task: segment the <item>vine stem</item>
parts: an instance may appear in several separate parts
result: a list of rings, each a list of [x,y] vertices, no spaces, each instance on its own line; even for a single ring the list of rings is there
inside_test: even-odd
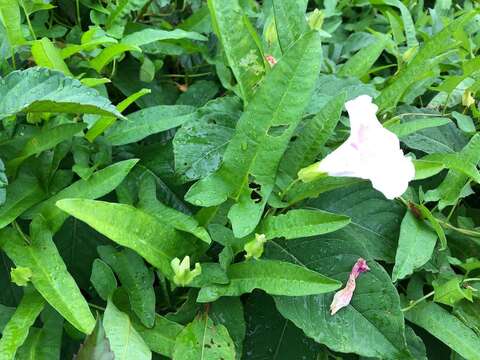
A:
[[[436,293],[433,291],[424,296],[410,303],[410,305],[406,307],[401,309],[402,312],[404,312],[408,311],[423,301],[434,295]]]

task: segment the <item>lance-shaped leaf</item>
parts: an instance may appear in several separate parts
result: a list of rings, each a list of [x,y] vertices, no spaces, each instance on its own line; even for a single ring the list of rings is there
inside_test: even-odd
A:
[[[252,232],[258,223],[266,203],[273,189],[278,165],[292,135],[310,98],[316,77],[311,74],[318,74],[321,55],[320,37],[315,31],[307,34],[295,43],[269,74],[242,116],[238,123],[235,134],[225,152],[222,166],[217,172],[195,184],[186,195],[186,199],[191,203],[202,206],[214,206],[222,203],[230,197],[237,202],[230,210],[229,215],[236,237],[242,237]],[[252,188],[257,194],[252,199]]]
[[[260,289],[272,295],[301,296],[331,292],[339,288],[341,283],[320,274],[305,267],[285,262],[273,260],[253,260],[230,265],[227,272],[230,283],[226,285],[212,285],[202,288],[197,299],[198,302],[211,302],[222,296],[239,296],[245,293],[248,293],[255,289]]]
[[[115,2],[116,4],[113,9],[110,13],[108,17],[106,22],[106,26],[107,32],[111,35],[116,38],[121,38],[123,34],[130,15],[134,11],[140,11],[148,2],[148,0],[121,0]]]
[[[453,35],[470,21],[475,16],[476,12],[469,12],[453,21],[441,31],[433,36],[424,43],[409,64],[392,79],[390,85],[384,88],[375,101],[379,108],[385,110],[394,107],[411,85],[427,77],[431,76],[432,67],[436,66],[445,54],[452,49],[458,49],[458,42],[453,39]]]
[[[191,106],[181,105],[159,105],[140,110],[128,116],[128,120],[116,122],[112,127],[107,135],[107,140],[113,145],[124,145],[141,140],[148,136],[177,127],[188,121],[195,119],[195,108]]]
[[[141,337],[133,327],[132,322],[127,314],[121,312],[109,299],[104,315],[103,324],[105,332],[110,344],[111,350],[115,356],[115,360],[150,360],[152,355],[150,350]]]
[[[273,10],[278,40],[283,53],[285,53],[292,44],[300,38],[303,34],[307,32],[309,28],[307,23],[306,16],[307,5],[308,1],[303,0],[299,1],[279,0],[273,0]]]
[[[268,216],[261,222],[260,227],[257,232],[265,235],[267,239],[282,237],[289,239],[319,235],[335,231],[349,224],[351,219],[346,216],[331,213],[319,210],[314,210],[298,209],[289,211],[285,214],[276,216]]]
[[[70,77],[66,77],[63,73],[44,68],[30,68],[26,70],[15,71],[0,80],[0,119],[22,112],[78,113],[84,113],[115,116],[123,119],[123,117],[110,102],[107,98],[102,97],[96,90],[85,86],[79,81]]]
[[[163,223],[157,218],[129,205],[81,199],[65,199],[56,203],[59,208],[89,225],[118,244],[130,248],[138,253],[151,264],[160,269],[163,274],[171,278],[173,274],[170,263],[175,257],[183,259],[186,255],[195,256],[203,252],[206,244],[200,240],[186,234],[181,234],[167,223]]]
[[[47,200],[41,203],[26,214],[26,218],[32,218],[40,213],[54,233],[58,231],[68,216],[56,207],[55,203],[59,200],[67,198],[78,198],[95,199],[103,196],[111,192],[120,184],[137,162],[136,158],[116,163],[96,172],[87,180],[79,180],[56,194]]]
[[[151,28],[148,28],[129,34],[123,37],[122,43],[137,46],[141,46],[149,44],[153,42],[165,40],[176,40],[187,39],[201,41],[207,41],[208,39],[203,35],[199,33],[195,32],[191,32],[180,29],[175,29],[170,31]]]
[[[238,83],[240,96],[247,102],[252,98],[255,88],[264,75],[265,70],[263,56],[259,46],[261,44],[255,29],[250,23],[248,18],[243,12],[238,0],[208,0],[208,5],[214,30],[222,45],[225,52],[228,63]]]
[[[97,319],[97,323],[95,328],[93,332],[86,338],[84,343],[81,346],[74,360],[114,360],[114,355],[110,348],[110,344],[105,334],[105,330],[100,319]]]
[[[67,320],[80,331],[89,334],[95,326],[95,321],[87,303],[74,280],[68,271],[52,239],[52,234],[38,217],[32,225],[32,236],[31,243],[27,244],[23,238],[13,228],[5,228],[0,233],[1,247],[18,267],[27,267],[31,269],[32,273],[31,281],[35,287],[50,304]]]
[[[33,42],[31,50],[34,60],[38,66],[60,71],[68,76],[73,76],[70,71],[68,67],[62,57],[59,49],[57,49],[50,39],[45,37],[39,40],[36,40]]]
[[[45,305],[45,301],[37,291],[26,292],[20,303],[4,329],[3,328],[2,336],[0,339],[0,360],[8,360],[15,359],[15,355],[19,347],[23,344],[27,337],[31,326],[32,326]]]
[[[432,302],[427,302],[417,305],[405,313],[406,318],[414,324],[423,328],[451,348],[456,352],[466,359],[479,360],[480,356],[478,349],[480,349],[480,336],[458,318],[442,307]]]
[[[0,161],[0,209],[4,208],[2,207],[6,201],[6,188],[8,184],[8,180],[5,171],[4,163],[3,162],[1,158]]]
[[[25,40],[22,34],[22,29],[21,25],[22,21],[19,6],[17,1],[7,0],[0,0],[0,19],[2,23],[6,30],[7,36],[11,46],[19,45],[23,44]]]
[[[349,305],[332,316],[329,311],[334,295],[333,293],[299,297],[275,297],[277,308],[285,318],[290,320],[308,336],[336,351],[357,354],[367,357],[386,359],[406,358],[406,345],[404,323],[399,296],[386,271],[370,257],[367,250],[354,234],[350,235],[343,230],[317,237],[291,241],[271,241],[267,243],[266,256],[302,265],[338,280],[346,282],[353,266],[360,257],[366,259],[370,270],[357,279],[355,291]]]

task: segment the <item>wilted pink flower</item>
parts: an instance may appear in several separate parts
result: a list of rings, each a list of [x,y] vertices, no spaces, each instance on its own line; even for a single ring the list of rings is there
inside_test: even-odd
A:
[[[277,62],[277,60],[271,55],[266,55],[265,58],[272,68]]]
[[[363,258],[359,258],[353,267],[349,276],[346,286],[342,289],[335,293],[333,300],[330,306],[331,315],[333,315],[342,308],[347,306],[350,302],[352,298],[356,285],[356,280],[361,273],[365,272],[370,270],[366,262]]]

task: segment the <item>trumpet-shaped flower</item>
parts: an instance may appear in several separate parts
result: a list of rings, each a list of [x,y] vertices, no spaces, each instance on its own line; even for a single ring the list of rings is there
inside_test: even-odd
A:
[[[333,300],[330,306],[331,315],[333,315],[337,312],[342,308],[347,306],[350,302],[353,296],[353,293],[356,287],[356,280],[361,273],[365,272],[370,270],[366,262],[363,258],[359,258],[353,267],[349,276],[346,286],[342,289],[335,293]]]
[[[349,138],[340,146],[321,161],[301,170],[298,177],[305,182],[313,180],[323,174],[340,177],[356,177],[370,180],[374,188],[383,193],[387,198],[392,199],[401,195],[406,191],[408,184],[415,176],[415,170],[411,159],[405,156],[401,149],[398,137],[381,125],[376,116],[378,108],[372,101],[371,96],[363,95],[345,103],[345,107],[349,115],[351,132]]]
[[[190,270],[190,257],[186,255],[182,261],[178,258],[174,258],[171,262],[171,267],[174,273],[173,281],[176,285],[184,287],[191,283],[194,278],[200,275],[202,271],[200,263],[195,263],[195,266],[193,270]]]

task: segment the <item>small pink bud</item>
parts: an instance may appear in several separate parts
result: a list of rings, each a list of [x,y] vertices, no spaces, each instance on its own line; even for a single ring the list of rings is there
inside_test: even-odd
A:
[[[277,62],[277,60],[271,55],[266,55],[265,58],[272,68]]]
[[[337,312],[342,308],[347,306],[350,302],[352,298],[354,291],[356,287],[356,280],[361,273],[365,272],[370,270],[366,262],[363,258],[359,258],[353,267],[349,276],[346,286],[342,289],[335,293],[333,300],[330,306],[331,315],[333,315]]]

